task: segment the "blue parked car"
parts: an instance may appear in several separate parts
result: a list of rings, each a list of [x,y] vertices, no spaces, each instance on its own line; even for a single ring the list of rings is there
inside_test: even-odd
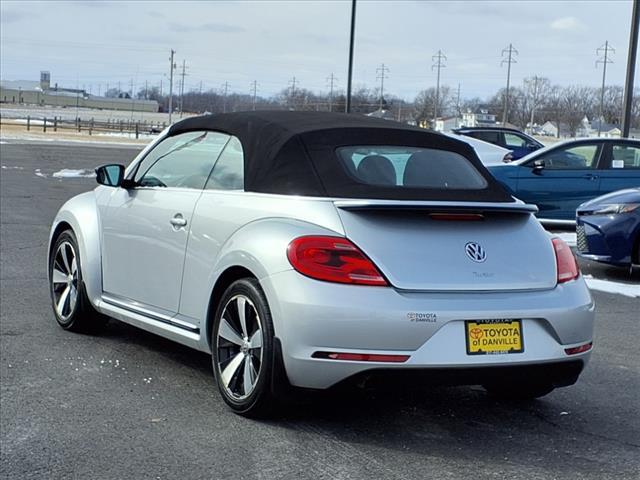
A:
[[[517,160],[527,155],[544,147],[540,142],[520,131],[515,129],[503,127],[464,127],[453,130],[454,133],[478,139],[501,147],[511,151],[511,160]]]
[[[575,219],[575,211],[580,204],[604,194],[621,189],[640,186],[640,141],[627,139],[613,139],[595,138],[564,142],[546,147],[512,163],[487,167],[495,177],[507,187],[515,197],[538,206],[540,218],[573,223]]]
[[[640,188],[634,188],[617,191],[598,197],[581,205],[577,210],[576,224],[577,242],[577,251],[580,256],[596,261],[615,265],[626,266],[633,264],[640,264]]]

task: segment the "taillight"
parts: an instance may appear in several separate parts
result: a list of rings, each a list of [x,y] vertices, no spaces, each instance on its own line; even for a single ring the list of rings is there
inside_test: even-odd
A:
[[[569,246],[560,238],[552,238],[552,243],[554,248],[557,266],[557,282],[561,283],[576,279],[580,273],[578,265],[574,256]]]
[[[372,262],[350,241],[342,237],[322,236],[305,236],[294,239],[289,245],[287,251],[287,256],[294,269],[306,276],[319,280],[341,283],[380,286],[388,286],[387,282]]]

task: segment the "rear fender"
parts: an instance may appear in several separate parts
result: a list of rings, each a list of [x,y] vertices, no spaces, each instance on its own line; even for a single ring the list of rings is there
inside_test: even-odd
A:
[[[287,247],[292,240],[300,236],[309,235],[322,235],[345,236],[343,231],[337,232],[312,224],[301,221],[281,218],[272,218],[259,220],[248,224],[235,232],[222,247],[215,263],[215,267],[208,280],[208,292],[212,292],[220,276],[228,269],[234,267],[242,267],[252,272],[262,286],[268,301],[273,320],[276,335],[280,330],[280,315],[276,292],[269,288],[270,283],[261,281],[271,275],[284,271],[293,269],[286,256]],[[206,310],[202,311],[201,316],[207,323],[203,331],[208,331],[208,322],[213,320],[213,312],[208,311],[208,302],[203,302]],[[209,339],[205,338],[201,340],[208,345]]]
[[[69,225],[77,238],[82,273],[87,295],[92,304],[96,307],[102,293],[102,275],[99,218],[99,214],[96,202],[96,191],[91,191],[76,196],[67,201],[59,210],[53,222],[49,239],[49,258],[55,240],[54,236],[58,235],[65,224]]]

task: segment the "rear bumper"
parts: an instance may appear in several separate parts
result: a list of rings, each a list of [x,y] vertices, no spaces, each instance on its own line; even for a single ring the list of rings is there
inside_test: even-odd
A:
[[[360,385],[393,387],[423,385],[483,385],[495,383],[517,385],[525,380],[533,384],[540,383],[550,384],[554,387],[562,387],[573,385],[577,380],[585,365],[583,360],[566,361],[541,364],[456,368],[374,369],[361,372],[344,380],[343,383]]]
[[[595,306],[582,278],[546,291],[466,293],[404,292],[391,288],[342,285],[316,281],[305,277],[292,270],[279,273],[261,280],[271,308],[277,336],[281,339],[284,365],[290,382],[295,386],[324,389],[354,375],[381,369],[394,371],[436,369],[463,372],[484,368],[547,365],[577,361],[584,365],[589,359],[590,351],[576,355],[567,355],[564,349],[581,345],[592,341]],[[497,318],[521,319],[525,350],[521,353],[492,355],[466,355],[464,321]],[[397,355],[408,355],[409,359],[402,363],[362,362],[312,358],[312,354],[319,351]],[[416,317],[429,321],[415,321]]]

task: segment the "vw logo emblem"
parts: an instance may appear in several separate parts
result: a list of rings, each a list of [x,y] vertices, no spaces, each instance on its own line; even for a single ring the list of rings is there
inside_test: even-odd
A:
[[[468,257],[473,261],[479,263],[483,263],[486,259],[486,252],[483,247],[479,244],[475,242],[470,242],[465,245],[465,251]]]

